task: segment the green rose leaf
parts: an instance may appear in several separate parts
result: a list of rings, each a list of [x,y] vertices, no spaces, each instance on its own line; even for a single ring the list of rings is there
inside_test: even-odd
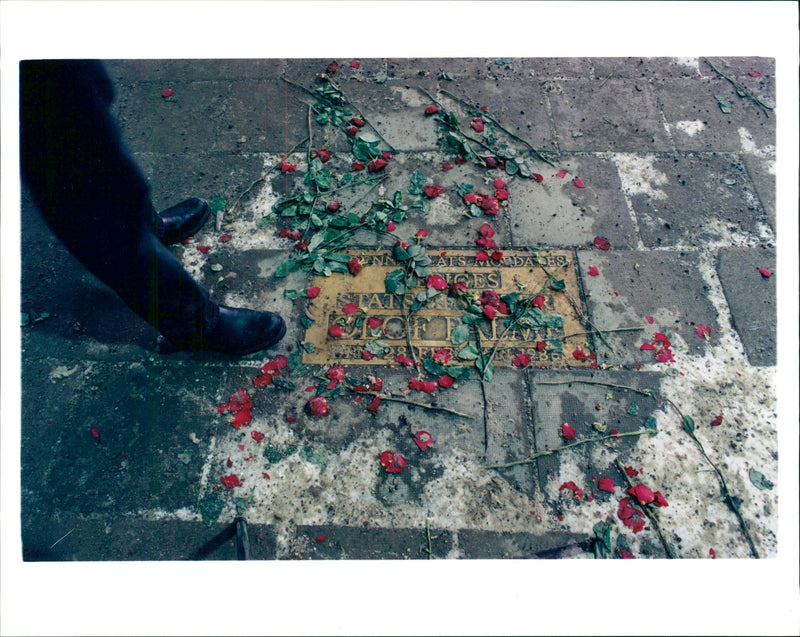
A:
[[[749,472],[749,477],[752,484],[761,490],[771,490],[774,486],[774,484],[768,480],[766,478],[762,473],[756,470],[751,469]]]
[[[465,343],[469,339],[470,333],[470,326],[462,323],[453,329],[451,333],[451,342],[455,345],[459,345]]]

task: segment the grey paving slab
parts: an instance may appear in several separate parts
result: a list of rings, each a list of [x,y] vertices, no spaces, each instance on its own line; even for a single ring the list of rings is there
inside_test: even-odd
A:
[[[570,533],[552,534],[545,537],[522,533],[503,533],[482,531],[462,530],[458,535],[460,549],[464,551],[466,557],[474,559],[509,559],[534,558],[545,559],[557,557],[575,556],[592,550],[592,538],[585,535]]]
[[[598,362],[608,362],[617,365],[631,366],[653,362],[654,351],[640,351],[641,344],[651,341],[656,331],[666,334],[675,347],[685,348],[692,354],[701,354],[706,344],[695,333],[695,324],[711,325],[710,343],[717,342],[718,316],[709,298],[700,268],[700,255],[696,252],[676,252],[654,251],[647,253],[611,249],[607,251],[596,250],[578,251],[578,257],[590,316],[595,327],[600,330],[640,327],[645,329],[626,332],[608,333],[603,337],[613,348],[612,352],[603,341],[595,340],[598,353]],[[590,266],[596,266],[599,274],[594,276],[587,274]],[[653,317],[653,324],[648,323],[647,316]]]
[[[648,57],[605,57],[603,58],[591,58],[595,79],[601,80],[617,78],[633,79],[635,80],[680,77],[691,77],[698,74],[699,59],[695,58]]]
[[[166,560],[174,561],[197,560],[237,560],[235,537],[230,532],[234,530],[230,523],[218,523],[208,526],[198,522],[171,520],[158,521],[109,515],[105,516],[84,517],[60,513],[54,517],[46,516],[23,520],[22,533],[24,549],[23,560],[29,562],[119,561]],[[251,545],[258,550],[258,559],[274,558],[274,540],[272,551],[262,548],[267,545],[263,533],[251,539]]]
[[[252,79],[259,80],[280,77],[285,71],[288,61],[284,59],[215,59],[211,60],[193,59],[141,59],[135,60],[115,59],[104,62],[113,81],[122,85],[130,84],[132,78],[142,81],[156,81],[164,85],[164,91],[174,82],[209,80],[227,78],[232,80],[243,79]]]
[[[739,155],[723,153],[691,153],[655,158],[651,164],[660,182],[649,193],[633,194],[630,198],[632,208],[636,214],[641,238],[647,247],[679,246],[702,246],[713,242],[731,246],[734,242],[759,241],[765,230],[764,225],[768,220]]]
[[[590,244],[597,235],[607,237],[614,245],[634,247],[637,243],[635,228],[620,188],[620,179],[614,163],[604,158],[580,154],[561,155],[556,168],[540,165],[543,181],[518,181],[510,186],[509,208],[512,214],[512,242],[514,246],[572,246]],[[585,186],[578,189],[574,180],[579,177]],[[556,176],[560,170],[568,170],[564,177]]]
[[[225,378],[224,369],[197,365],[156,365],[145,363],[109,363],[98,361],[77,362],[71,369],[58,364],[61,360],[43,360],[35,364],[29,361],[22,375],[23,450],[36,472],[24,471],[22,481],[24,506],[46,516],[59,511],[87,514],[98,512],[120,515],[151,508],[172,510],[195,505],[204,458],[191,435],[203,440],[216,406],[209,398]],[[40,405],[63,405],[63,412],[59,418],[51,409],[41,409]],[[99,434],[99,442],[92,434],[94,428]]]
[[[659,80],[653,84],[653,92],[661,105],[665,122],[677,150],[705,151],[710,150],[737,152],[743,148],[743,138],[750,138],[759,147],[774,142],[776,118],[774,112],[768,114],[749,100],[738,96],[735,88],[723,78],[707,79],[684,78]],[[740,83],[753,93],[760,95],[774,105],[774,94],[764,81],[748,78],[750,82],[742,78]],[[719,99],[730,105],[730,114],[722,111]]]
[[[292,557],[303,559],[340,559],[363,560],[388,559],[396,560],[413,559],[429,559],[427,535],[430,534],[431,558],[438,559],[446,557],[452,546],[451,533],[440,529],[430,528],[411,529],[403,528],[388,529],[382,528],[375,528],[366,523],[359,527],[311,526],[298,526],[295,532],[296,544]]]
[[[134,84],[118,97],[118,111],[125,142],[132,152],[142,151],[164,153],[199,153],[213,151],[217,145],[217,135],[222,124],[226,100],[231,89],[231,83],[228,79],[208,81],[198,81],[186,80],[172,83],[167,87],[161,82],[142,81]],[[167,88],[172,88],[173,94],[170,98],[161,97]]]
[[[732,248],[720,250],[717,265],[720,279],[732,317],[732,322],[740,337],[749,362],[753,365],[775,365],[777,360],[777,340],[776,325],[777,321],[775,259],[775,251],[770,249],[740,249]],[[758,271],[765,267],[773,276],[765,277]]]
[[[562,423],[569,423],[576,431],[575,441],[609,435],[615,431],[622,433],[645,430],[645,420],[659,407],[657,400],[659,380],[657,374],[642,372],[605,372],[592,374],[543,371],[532,373],[531,394],[534,417],[535,454],[563,446],[569,442],[562,435]],[[600,443],[587,444],[570,451],[578,468],[588,480],[578,486],[588,491],[596,490],[596,480],[605,475],[611,477],[615,484],[624,484],[624,477],[612,461],[613,455],[623,456],[636,445],[637,436],[627,436]],[[533,469],[543,490],[559,475],[560,458],[555,455],[547,455],[538,459]],[[643,390],[651,392],[651,396],[640,394]]]
[[[664,129],[656,98],[647,80],[631,82],[617,79],[610,79],[600,85],[590,80],[575,80],[554,82],[550,83],[548,94],[560,149],[568,151],[618,151],[622,152],[641,151],[653,152],[670,150],[671,145]]]
[[[210,201],[222,197],[231,205],[253,183],[264,175],[266,158],[259,154],[238,155],[226,152],[183,154],[140,152],[133,155],[151,186],[151,196],[156,209],[163,210],[189,197],[200,197]],[[245,205],[237,208],[237,214],[242,215],[246,210],[252,217],[255,207],[251,204],[252,196],[242,201]],[[214,224],[213,218],[204,229],[210,231]]]
[[[776,214],[776,188],[775,159],[774,152],[767,151],[763,153],[753,154],[743,154],[742,160],[753,185],[762,207],[766,213],[774,234],[777,233],[778,228]]]

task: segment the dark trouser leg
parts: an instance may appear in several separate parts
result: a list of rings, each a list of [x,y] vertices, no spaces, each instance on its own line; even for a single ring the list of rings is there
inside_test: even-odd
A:
[[[154,326],[175,344],[182,347],[196,345],[218,320],[218,307],[150,231],[153,211],[145,178],[121,143],[118,130],[109,113],[114,94],[110,81],[100,63],[88,61],[23,61],[20,65],[20,136],[22,177],[53,232],[92,273],[109,286],[138,314]]]

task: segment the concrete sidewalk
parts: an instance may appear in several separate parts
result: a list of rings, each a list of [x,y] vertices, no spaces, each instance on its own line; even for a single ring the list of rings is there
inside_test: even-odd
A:
[[[238,515],[247,520],[254,559],[390,559],[568,557],[775,557],[777,550],[776,310],[774,61],[766,58],[386,59],[340,60],[334,71],[330,60],[114,60],[106,63],[118,92],[115,110],[125,139],[150,183],[159,210],[192,195],[209,199],[219,214],[175,253],[220,303],[280,311],[290,327],[277,349],[243,358],[158,353],[155,333],[75,262],[46,229],[22,193],[22,529],[25,560],[237,559],[231,526]],[[450,284],[463,275],[475,293],[495,288],[520,300],[541,289],[548,323],[503,334],[511,300],[496,315],[458,323],[469,312],[447,293],[425,295],[425,280],[439,273]],[[426,247],[431,272],[420,259],[422,304],[406,322],[384,277],[410,263],[395,241]],[[355,232],[337,254],[359,259],[363,269],[353,277],[339,256],[290,265],[346,228]],[[327,86],[350,112],[341,126],[318,124],[315,90]],[[377,172],[354,170],[354,140],[390,156]],[[640,484],[662,494],[669,506],[626,508],[627,488]],[[242,389],[252,402],[252,422],[236,429],[223,408]],[[468,204],[471,192],[500,196],[495,215]],[[314,216],[278,205],[306,190]],[[490,238],[504,255],[476,262],[480,238]],[[387,450],[405,457],[401,472],[385,471],[380,455]],[[253,383],[271,360],[279,377],[264,387]],[[484,159],[455,160],[464,139]],[[318,395],[327,401],[328,415],[313,415],[308,402]],[[456,379],[419,391],[408,380],[436,383],[443,371]],[[456,115],[460,133],[443,132],[444,113]],[[431,434],[431,448],[414,441],[419,430]],[[434,318],[447,315],[444,332],[434,333]],[[334,324],[350,331],[341,340],[327,330]],[[320,148],[330,151],[330,161],[310,161]],[[403,366],[400,354],[422,364],[419,370]],[[427,196],[423,186],[442,186],[441,195]],[[472,370],[468,378],[453,367],[458,360]],[[348,136],[352,116],[366,123]],[[485,358],[499,341],[489,375]],[[331,233],[312,241],[322,225]],[[341,310],[355,298],[355,314]]]

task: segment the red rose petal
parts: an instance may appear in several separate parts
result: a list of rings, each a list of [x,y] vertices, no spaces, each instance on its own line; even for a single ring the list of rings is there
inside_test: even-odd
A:
[[[316,286],[312,286],[306,289],[306,294],[307,298],[314,298],[318,296],[322,290],[318,287]]]
[[[575,177],[573,181],[574,186],[577,188],[584,188],[585,186],[583,182],[579,177]]]
[[[207,254],[211,249],[211,247],[207,245],[197,245],[196,248],[199,251],[204,254]]]
[[[592,265],[588,267],[588,274],[591,276],[598,276],[599,274],[599,270],[597,266]]]
[[[596,236],[593,242],[595,246],[602,250],[608,250],[610,247],[610,243],[605,237]]]
[[[329,406],[326,398],[322,396],[316,396],[309,400],[308,407],[311,414],[316,417],[323,417],[329,414]]]
[[[650,316],[647,316],[646,319],[649,324],[653,324],[654,322],[654,317]]]
[[[559,178],[564,178],[568,172],[566,169],[562,169],[556,173],[555,176]]]
[[[636,497],[640,505],[645,505],[655,500],[655,495],[649,488],[642,484],[639,484],[628,489],[628,492]]]
[[[711,422],[711,426],[719,426],[722,424],[723,420],[723,416],[720,414]]]
[[[98,429],[96,428],[92,428],[91,430],[91,434],[96,441],[100,443],[100,433]]]
[[[228,234],[219,237],[218,240],[221,243],[225,243],[231,240],[232,236]]]
[[[375,395],[370,403],[366,409],[374,413],[379,409],[381,403],[381,399],[379,396]]]
[[[415,443],[417,444],[421,451],[425,451],[429,446],[433,445],[433,440],[432,436],[429,432],[422,430],[416,432],[414,439]]]
[[[173,91],[171,88],[167,88],[162,94],[162,97],[165,98],[171,97],[173,95]]]
[[[576,435],[576,431],[571,425],[567,423],[563,423],[561,426],[561,433],[563,437],[567,440],[571,440],[575,439]]]
[[[537,173],[533,173],[531,179],[534,181],[538,182],[542,182],[543,181],[543,177],[542,175]]]
[[[241,481],[236,474],[229,474],[231,475],[221,477],[221,480],[226,489],[231,489],[243,486],[243,481]]]
[[[451,387],[455,380],[453,377],[448,374],[444,374],[438,378],[438,382],[439,386],[446,389]]]
[[[766,268],[759,268],[759,271],[762,276],[766,278],[770,278],[772,275],[771,271]]]
[[[524,367],[530,364],[531,358],[529,354],[523,353],[518,353],[512,360],[512,365],[519,367]]]
[[[265,434],[261,432],[254,430],[252,431],[251,432],[251,436],[256,442],[260,442],[265,438]]]
[[[351,302],[343,306],[341,311],[346,315],[352,315],[357,312],[359,308],[356,303]]]
[[[413,361],[407,357],[401,354],[398,354],[395,359],[398,363],[404,366],[411,366],[413,363]]]
[[[612,493],[616,492],[615,491],[615,486],[612,479],[608,475],[600,478],[598,482],[598,489],[604,491]]]
[[[328,331],[329,335],[334,338],[340,338],[344,336],[343,328],[339,325],[331,325]]]
[[[428,105],[425,109],[425,115],[429,116],[434,114],[438,112],[438,107],[434,105]]]

